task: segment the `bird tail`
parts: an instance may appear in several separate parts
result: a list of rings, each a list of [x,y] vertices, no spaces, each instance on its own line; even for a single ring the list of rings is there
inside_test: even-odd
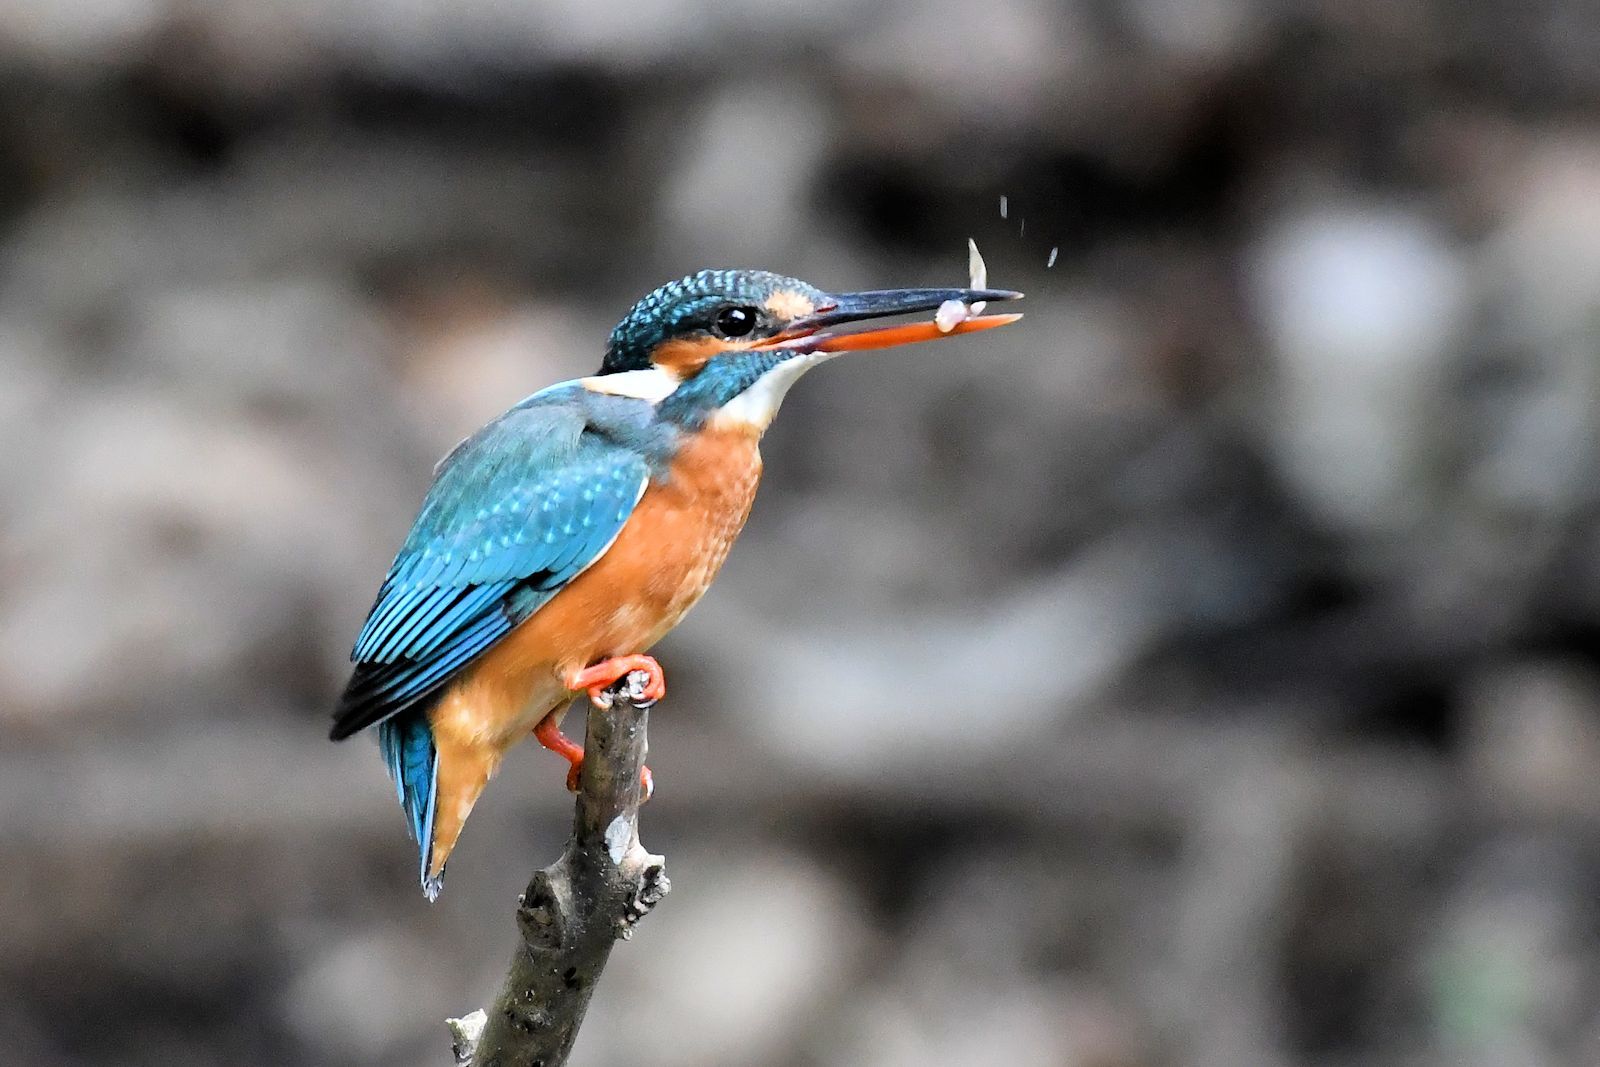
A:
[[[418,844],[421,888],[430,902],[435,900],[442,888],[442,871],[430,876],[433,847],[433,832],[438,790],[438,756],[431,727],[424,712],[412,711],[396,715],[380,723],[378,727],[379,744],[397,791],[398,799],[407,817],[411,835]]]

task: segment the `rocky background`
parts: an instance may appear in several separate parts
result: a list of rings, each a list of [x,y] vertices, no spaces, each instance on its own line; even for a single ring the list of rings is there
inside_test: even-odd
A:
[[[990,336],[838,363],[802,383],[767,441],[768,486],[713,595],[660,650],[674,686],[655,717],[645,843],[668,856],[675,892],[614,957],[575,1064],[1082,1067],[1535,1067],[1600,1063],[1600,157],[1600,9],[1582,0],[1189,0],[754,3],[458,0],[0,0],[0,1060],[32,1067],[448,1063],[444,1018],[488,1001],[512,943],[511,905],[531,869],[555,856],[570,817],[560,762],[530,745],[514,754],[469,825],[439,905],[422,902],[400,813],[372,744],[323,739],[348,647],[440,453],[471,428],[537,387],[594,369],[608,327],[647,288],[702,266],[765,266],[835,288],[958,283],[974,235],[997,283],[1027,290],[1026,323]]]

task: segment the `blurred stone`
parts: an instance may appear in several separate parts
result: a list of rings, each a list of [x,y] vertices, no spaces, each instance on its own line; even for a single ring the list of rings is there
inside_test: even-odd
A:
[[[1600,141],[1558,133],[1536,142],[1505,182],[1500,206],[1504,219],[1483,247],[1482,269],[1494,313],[1496,352],[1487,370],[1471,433],[1477,462],[1472,469],[1473,488],[1508,508],[1536,510],[1548,514],[1592,503],[1600,492],[1593,474],[1600,459],[1600,366],[1594,358],[1600,332]]]
[[[416,1019],[450,996],[451,990],[442,984],[438,968],[420,946],[399,941],[390,930],[377,930],[342,938],[326,947],[294,976],[283,995],[286,1017],[304,1041],[330,1060],[348,1062],[379,1062],[408,1046],[405,1040],[415,1028]]]
[[[0,499],[14,500],[36,491],[44,452],[41,441],[52,413],[59,409],[60,395],[66,386],[51,359],[52,342],[45,319],[24,314],[0,315],[0,437],[0,449],[12,462],[0,463]],[[20,518],[14,514],[0,518],[0,536]]]
[[[143,389],[111,389],[84,394],[45,431],[58,437],[47,447],[49,496],[30,509],[5,547],[10,592],[0,612],[0,690],[10,695],[0,706],[6,716],[59,716],[125,701],[157,703],[185,692],[186,682],[202,677],[224,686],[246,681],[234,672],[295,626],[306,604],[304,589],[337,587],[364,542],[365,516],[342,505],[339,465],[323,466],[324,477],[305,477],[313,467],[314,445],[247,419],[192,409]]]
[[[594,1000],[573,1060],[574,1066],[645,1062],[669,1065],[776,1062],[828,1004],[845,989],[870,946],[859,907],[849,890],[806,857],[766,851],[754,843],[715,855],[691,850],[675,850],[668,862],[674,885],[671,907],[658,908],[630,942],[619,947]]]
[[[791,248],[808,243],[806,199],[818,176],[827,125],[824,104],[806,80],[780,81],[767,76],[753,82],[730,82],[709,93],[679,132],[662,193],[658,241],[688,265],[765,267],[783,262]]]
[[[1109,900],[1098,896],[1093,874],[1079,870],[1065,856],[980,848],[941,867],[917,900],[904,940],[868,993],[844,1008],[838,1029],[813,1031],[806,1045],[812,1056],[825,1063],[890,1065],[995,1063],[1079,1067],[1127,1067],[1148,1062],[1139,1018],[1129,1005],[1114,1003],[1102,976],[1073,976],[1068,968],[1094,969],[1094,952],[1104,949],[1086,918]]]
[[[890,611],[875,612],[878,621],[827,624],[770,616],[758,624],[753,614],[724,600],[701,608],[700,626],[718,636],[703,646],[702,655],[717,655],[719,671],[736,691],[762,694],[761,699],[742,711],[735,725],[762,740],[772,754],[830,776],[873,777],[926,773],[930,766],[952,768],[1060,723],[1127,664],[1160,630],[1165,613],[1160,598],[1162,575],[1149,545],[1118,544],[1084,555],[1061,573],[1020,588],[974,613],[970,606],[919,610],[910,617]],[[1029,660],[1028,649],[1052,649],[1043,659]]]
[[[1537,341],[1548,344],[1577,334],[1593,338],[1600,301],[1600,139],[1579,130],[1558,129],[1539,139],[1519,158],[1519,166],[1505,176],[1501,199],[1502,221],[1484,250],[1490,277],[1506,292],[1506,313]]]
[[[955,0],[933,4],[892,4],[883,6],[849,38],[842,56],[845,68],[862,79],[909,88],[912,101],[935,102],[947,111],[984,123],[1018,124],[1049,108],[1060,81],[1096,52],[1096,40],[1076,5],[1052,5],[1032,0],[1007,0],[987,6],[981,18]]]
[[[116,348],[124,373],[155,381],[198,406],[291,405],[329,419],[367,419],[350,410],[352,398],[390,385],[378,372],[381,356],[393,343],[375,306],[357,299],[339,279],[313,277],[267,281],[238,281],[230,285],[152,287],[133,310],[127,336]]]
[[[1251,0],[1206,0],[1178,3],[1173,0],[1137,0],[1127,5],[1129,13],[1141,32],[1154,43],[1190,60],[1214,63],[1238,58],[1260,44],[1266,32],[1267,6]]]
[[[1006,984],[972,981],[953,985],[938,979],[919,979],[911,984],[920,993],[901,1001],[892,993],[872,992],[846,1013],[843,1032],[820,1062],[842,1066],[870,1063],[878,1067],[943,1067],[987,1063],[1034,1067],[1127,1067],[1142,1062],[1121,1049],[1118,1036],[1092,1036],[1080,1042],[1073,1033],[1089,1019],[1098,1028],[1111,1020],[1095,1020],[1088,1006],[1074,1003],[1070,991],[1053,982],[1034,979]]]
[[[1461,253],[1423,216],[1392,206],[1318,206],[1278,223],[1257,248],[1250,269],[1251,295],[1271,341],[1276,405],[1265,413],[1277,462],[1290,483],[1320,515],[1355,532],[1402,531],[1428,507],[1432,495],[1427,461],[1451,343],[1461,332],[1471,293]]]
[[[433,456],[441,459],[456,443],[531,394],[554,382],[586,376],[598,371],[609,327],[590,317],[579,318],[563,307],[551,305],[519,306],[507,303],[507,296],[468,286],[429,294],[409,310],[401,356],[407,412],[419,437],[429,442]]]
[[[1485,844],[1462,857],[1462,870],[1438,922],[1437,936],[1427,950],[1431,1021],[1440,1061],[1470,1067],[1543,1067],[1572,1062],[1572,1037],[1591,1014],[1585,990],[1593,978],[1592,967],[1578,947],[1591,909],[1578,859],[1557,841],[1536,836]]]
[[[1486,670],[1473,679],[1465,694],[1468,764],[1475,792],[1495,815],[1520,821],[1580,818],[1589,824],[1600,818],[1600,781],[1594,770],[1600,763],[1600,679],[1590,670],[1577,664],[1537,660],[1508,663]]]

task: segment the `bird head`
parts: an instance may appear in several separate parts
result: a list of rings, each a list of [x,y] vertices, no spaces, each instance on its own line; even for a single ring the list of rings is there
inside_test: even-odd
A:
[[[640,300],[613,330],[599,376],[585,380],[589,388],[661,402],[661,416],[694,428],[713,418],[742,422],[764,431],[792,383],[811,367],[843,353],[917,343],[1008,324],[1021,315],[972,316],[946,332],[931,320],[850,332],[835,331],[833,326],[935,310],[951,299],[967,303],[1018,299],[1022,293],[987,289],[903,289],[831,294],[797,279],[754,270],[706,270],[664,285]]]

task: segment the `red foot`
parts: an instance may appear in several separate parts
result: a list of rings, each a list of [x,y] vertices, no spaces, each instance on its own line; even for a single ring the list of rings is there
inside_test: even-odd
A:
[[[571,691],[587,690],[590,699],[597,707],[610,708],[612,700],[609,689],[618,681],[637,671],[647,675],[639,700],[654,703],[665,695],[664,672],[657,661],[646,655],[628,655],[609,659],[569,675],[565,680],[566,687]],[[577,792],[584,754],[583,748],[565,737],[560,730],[556,716],[548,715],[534,728],[534,735],[541,745],[568,760],[567,789]],[[653,792],[653,778],[648,767],[642,767],[640,777],[643,797],[648,800]]]
[[[543,746],[570,762],[566,785],[569,791],[577,793],[584,754],[583,748],[569,739],[561,732],[556,716],[552,714],[545,717],[533,730],[534,738]],[[641,768],[640,780],[643,800],[649,800],[653,793],[653,776],[646,765]]]
[[[642,694],[644,700],[653,703],[663,698],[666,692],[664,672],[654,657],[636,654],[611,658],[572,674],[564,681],[569,690],[587,690],[591,701],[598,707],[607,708],[611,702],[606,690],[635,670],[648,675]]]
[[[572,768],[571,783],[575,783],[577,770],[581,765],[584,755],[583,747],[570,740],[562,733],[556,715],[550,714],[540,721],[533,731],[534,737],[542,746],[567,760]]]

